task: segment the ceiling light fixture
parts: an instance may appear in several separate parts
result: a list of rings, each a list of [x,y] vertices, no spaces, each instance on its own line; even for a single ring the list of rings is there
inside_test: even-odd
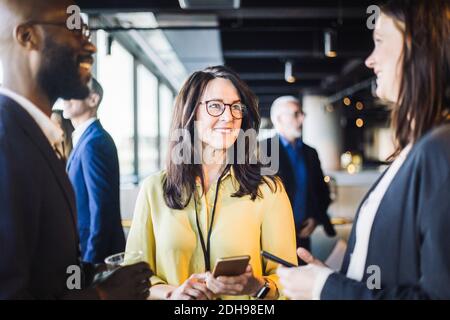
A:
[[[180,7],[183,9],[202,10],[207,10],[230,9],[239,9],[241,0],[213,0],[215,1],[207,0],[179,0]]]
[[[296,79],[295,78],[293,75],[293,63],[290,61],[286,61],[285,66],[285,81],[289,83],[294,83]]]
[[[324,33],[324,54],[328,57],[333,58],[337,56],[337,35],[336,31],[332,30],[326,30]]]

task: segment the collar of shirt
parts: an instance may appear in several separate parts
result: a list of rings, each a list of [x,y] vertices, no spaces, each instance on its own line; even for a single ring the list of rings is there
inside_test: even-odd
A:
[[[84,132],[88,129],[89,126],[97,120],[97,118],[95,117],[91,117],[86,121],[81,124],[76,128],[72,134],[72,140],[73,148],[75,148]]]
[[[281,142],[284,147],[290,147],[297,150],[302,148],[303,144],[302,138],[301,137],[295,140],[294,146],[286,139],[282,136],[280,135],[279,137]]]
[[[6,88],[0,88],[0,94],[4,95],[10,98],[23,107],[27,111],[37,124],[44,134],[48,140],[52,147],[59,145],[64,141],[64,134],[62,130],[55,124],[51,120],[48,116],[41,111],[38,107],[25,97],[18,94]]]
[[[235,179],[235,174],[233,166],[230,166],[229,170],[227,170],[223,176],[222,175],[221,182],[231,177]],[[201,187],[201,181],[200,177],[196,177],[195,181],[198,188]]]

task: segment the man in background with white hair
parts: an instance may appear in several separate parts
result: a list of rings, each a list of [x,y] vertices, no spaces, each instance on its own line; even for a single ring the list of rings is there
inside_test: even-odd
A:
[[[303,143],[302,138],[302,127],[305,116],[299,100],[292,96],[281,96],[274,101],[271,108],[271,119],[277,134],[260,145],[269,147],[263,153],[271,158],[278,157],[279,161],[279,168],[277,174],[282,180],[285,186],[293,208],[297,239],[297,247],[303,247],[310,250],[310,237],[317,225],[322,224],[327,235],[332,236],[336,234],[327,214],[327,210],[330,203],[329,188],[325,182],[318,155],[315,149]],[[279,139],[279,151],[277,155],[275,150],[270,150],[272,143],[271,139]]]

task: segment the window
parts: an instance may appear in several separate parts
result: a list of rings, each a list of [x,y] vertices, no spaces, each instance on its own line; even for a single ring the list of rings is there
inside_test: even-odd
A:
[[[133,81],[134,61],[132,55],[115,40],[112,44],[109,56],[106,51],[107,45],[107,33],[98,30],[97,37],[97,79],[101,84],[104,90],[104,99],[99,108],[99,118],[104,127],[111,135],[115,142],[118,152],[122,183],[135,182],[134,149],[134,85]]]
[[[159,120],[160,122],[160,142],[160,166],[165,169],[165,162],[167,150],[167,147],[169,143],[169,136],[170,128],[172,117],[173,106],[174,100],[174,96],[172,92],[165,84],[161,84],[159,88],[160,102],[160,108],[159,106],[160,114]]]
[[[111,49],[108,51],[108,33],[99,30],[96,35],[97,54],[96,59],[96,77],[103,87],[104,91],[104,98],[99,110],[98,116],[104,127],[111,135],[115,142],[118,152],[122,184],[135,184],[147,176],[163,168],[169,133],[174,95],[169,86],[160,82],[168,79],[162,79],[151,71],[152,66],[148,66],[136,56],[132,55],[128,50],[128,44],[119,37],[112,42]]]
[[[158,116],[158,80],[147,68],[140,64],[137,66],[137,81],[138,107],[137,111],[138,127],[138,159],[139,177],[143,178],[156,171],[159,169],[159,139]]]

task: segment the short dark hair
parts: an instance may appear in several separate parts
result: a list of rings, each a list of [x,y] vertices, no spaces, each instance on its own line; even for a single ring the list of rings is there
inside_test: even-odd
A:
[[[99,82],[93,77],[89,83],[89,88],[91,92],[97,94],[99,97],[99,101],[97,107],[98,108],[101,103],[103,99],[103,89]]]

